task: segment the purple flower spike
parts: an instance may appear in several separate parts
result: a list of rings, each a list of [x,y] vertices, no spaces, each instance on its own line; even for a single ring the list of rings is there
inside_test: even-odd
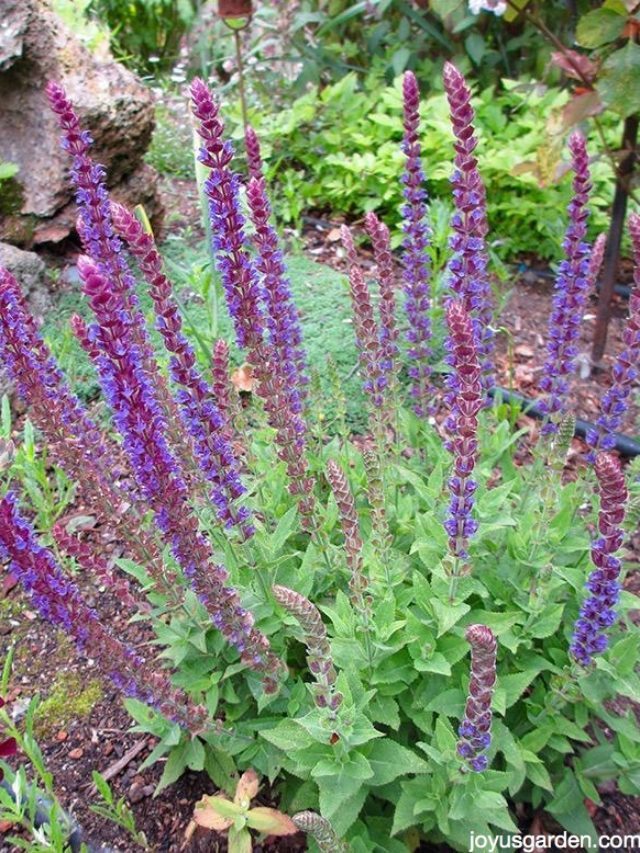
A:
[[[430,297],[430,262],[428,252],[430,233],[427,219],[426,192],[423,185],[425,178],[421,163],[421,151],[419,139],[419,106],[420,98],[417,80],[412,72],[406,72],[403,79],[404,123],[403,151],[406,157],[403,178],[405,203],[402,209],[404,238],[402,262],[404,269],[405,310],[408,318],[409,330],[406,335],[410,345],[408,354],[412,362],[408,370],[412,381],[411,393],[416,414],[426,416],[431,409],[431,368],[429,362],[431,353],[430,344],[432,333],[429,312],[431,306]]]
[[[591,549],[591,559],[596,568],[589,576],[586,586],[591,595],[584,601],[574,628],[570,652],[573,658],[585,668],[591,664],[594,655],[602,653],[609,642],[605,631],[615,623],[617,618],[615,609],[621,589],[619,581],[621,562],[614,555],[621,546],[624,534],[620,526],[624,518],[628,493],[619,461],[612,454],[600,453],[595,460],[595,471],[599,486],[600,500],[600,510],[598,520],[599,537],[593,542]]]
[[[262,291],[267,313],[267,325],[270,335],[270,342],[275,352],[276,368],[281,375],[284,386],[289,390],[291,411],[298,412],[302,409],[301,401],[305,394],[308,379],[306,369],[306,355],[303,347],[301,326],[297,310],[292,297],[290,282],[276,232],[271,222],[271,208],[267,196],[264,178],[251,177],[247,189],[247,199],[255,232],[254,241],[258,252],[257,269],[261,276]]]
[[[580,133],[576,132],[568,139],[574,173],[573,187],[574,195],[568,208],[569,223],[563,244],[565,258],[559,266],[555,286],[556,293],[549,325],[548,354],[539,388],[548,394],[539,404],[540,409],[548,418],[563,412],[568,388],[567,377],[573,373],[578,350],[577,343],[589,287],[589,245],[584,242],[589,212],[587,206],[591,188],[585,139]],[[544,433],[556,433],[559,426],[553,421],[549,421],[543,428]]]
[[[483,374],[483,386],[488,390],[494,383],[493,353],[494,349],[493,310],[490,284],[487,271],[488,259],[485,239],[488,232],[485,188],[477,167],[477,158],[473,155],[477,144],[473,123],[474,111],[471,105],[471,94],[463,75],[448,61],[444,67],[444,85],[450,107],[452,125],[455,138],[455,169],[451,179],[456,210],[452,219],[453,235],[449,244],[454,254],[448,265],[449,284],[457,298],[461,299],[473,322]]]
[[[614,433],[620,430],[628,407],[630,395],[640,373],[640,216],[632,212],[629,216],[629,229],[632,240],[634,259],[634,283],[629,300],[629,316],[623,336],[625,347],[618,355],[612,371],[613,382],[601,399],[601,413],[596,422],[597,429],[590,430],[585,438],[591,449],[587,459],[593,463],[598,449],[611,450],[615,444]]]
[[[95,611],[88,607],[79,590],[60,569],[51,551],[40,545],[31,526],[20,514],[15,496],[9,492],[0,502],[0,559],[9,561],[9,569],[21,584],[33,605],[47,621],[63,630],[73,638],[79,650],[97,658],[116,686],[128,695],[138,697],[187,730],[196,731],[206,725],[207,713],[206,708],[194,706],[182,692],[172,688],[166,674],[156,666],[148,663],[131,648],[125,645],[104,627]]]
[[[149,288],[156,312],[157,325],[167,349],[172,355],[169,365],[171,378],[181,389],[178,396],[179,410],[183,423],[193,442],[195,456],[202,474],[212,487],[210,498],[215,507],[219,519],[226,528],[240,527],[244,537],[251,536],[255,529],[249,522],[250,512],[245,506],[235,507],[234,502],[246,492],[239,475],[239,463],[224,433],[224,421],[214,401],[213,392],[196,366],[196,356],[191,344],[182,332],[182,319],[153,237],[145,231],[140,221],[122,205],[112,203],[111,210],[114,226],[136,260]]]
[[[481,380],[481,373],[471,319],[461,302],[452,300],[447,309],[447,321],[449,329],[449,337],[446,344],[449,354],[446,359],[453,369],[447,380],[449,391],[448,397],[453,403],[451,412],[444,424],[450,436],[445,446],[454,455],[454,472],[449,481],[450,495],[449,516],[444,526],[448,534],[451,553],[456,557],[466,560],[468,540],[477,530],[477,523],[472,516],[472,512],[477,484],[471,477],[477,458],[477,416],[483,405],[484,395]]]
[[[141,355],[133,337],[132,318],[124,308],[122,294],[111,288],[110,283],[90,259],[80,258],[78,267],[90,305],[98,322],[96,332],[103,355],[99,364],[102,386],[114,416],[114,420],[124,439],[123,446],[129,458],[139,486],[153,511],[156,525],[215,626],[240,653],[242,662],[265,675],[265,690],[275,690],[281,665],[270,651],[267,638],[253,627],[254,617],[241,606],[237,591],[227,584],[228,574],[223,566],[214,564],[209,543],[200,532],[197,518],[188,505],[188,491],[167,441],[165,424],[143,367]]]
[[[261,179],[264,177],[263,172],[263,163],[261,153],[260,145],[258,137],[252,127],[247,127],[245,135],[245,148],[250,178]]]
[[[475,772],[481,772],[487,769],[489,763],[485,752],[491,744],[491,725],[492,721],[491,702],[496,680],[496,659],[497,641],[491,629],[483,625],[475,624],[467,628],[465,636],[471,648],[471,668],[469,689],[464,718],[458,729],[459,739],[457,747],[458,755],[465,760],[467,767]]]
[[[233,157],[233,147],[229,141],[223,140],[224,125],[219,113],[219,107],[202,80],[196,79],[191,86],[192,108],[198,123],[197,129],[202,141],[200,160],[211,172],[205,184],[205,191],[209,199],[209,207],[216,259],[225,292],[227,304],[234,324],[238,346],[252,350],[260,345],[263,337],[264,321],[260,307],[260,290],[252,263],[247,251],[245,240],[245,220],[240,210],[239,197],[240,183],[238,175],[231,171],[230,165]]]
[[[378,328],[375,318],[369,290],[357,261],[356,251],[351,233],[345,225],[341,227],[341,236],[349,264],[349,281],[356,339],[364,381],[363,388],[371,403],[376,418],[383,408],[385,401],[385,392],[388,382],[382,367],[382,350]]]
[[[396,306],[393,263],[390,245],[389,229],[383,224],[372,211],[365,215],[365,227],[372,244],[377,269],[376,273],[380,294],[380,322],[379,335],[381,351],[381,368],[389,378],[389,387],[395,388],[397,381],[397,360],[399,352],[397,343],[398,333],[396,322]]]
[[[592,292],[595,291],[597,281],[603,262],[607,239],[607,233],[602,233],[598,235],[591,248],[588,271],[589,287]]]

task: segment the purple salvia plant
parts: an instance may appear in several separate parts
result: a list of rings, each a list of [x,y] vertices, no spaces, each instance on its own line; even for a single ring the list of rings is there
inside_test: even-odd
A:
[[[291,409],[296,412],[301,410],[301,400],[305,395],[305,387],[308,383],[306,360],[299,317],[292,297],[291,286],[277,234],[271,222],[271,208],[267,196],[264,178],[260,175],[251,177],[247,189],[247,197],[252,223],[255,230],[254,241],[257,251],[256,267],[261,276],[262,292],[266,310],[270,342],[275,351],[275,365],[289,391]]]
[[[71,391],[43,339],[14,278],[8,271],[0,268],[0,356],[6,370],[29,409],[31,418],[46,438],[54,459],[72,480],[83,483],[86,494],[94,507],[103,509],[101,522],[109,528],[121,530],[130,556],[141,562],[157,562],[157,549],[148,536],[137,532],[139,496],[125,478],[128,472],[116,462],[121,458],[117,445],[103,434]]]
[[[493,352],[494,348],[493,313],[491,290],[487,269],[488,261],[486,238],[488,231],[485,187],[479,172],[474,152],[478,142],[473,125],[474,111],[471,105],[471,94],[463,75],[448,61],[444,67],[443,79],[448,100],[455,141],[454,171],[451,178],[455,210],[452,220],[453,234],[449,243],[454,255],[448,263],[449,285],[457,298],[461,299],[473,322],[483,374],[483,383],[486,389],[492,387],[494,380]]]
[[[164,378],[159,371],[146,329],[144,317],[138,305],[134,279],[129,270],[121,251],[121,243],[114,231],[106,182],[106,174],[103,166],[94,162],[89,153],[92,143],[90,132],[81,129],[80,121],[63,88],[51,81],[46,89],[51,108],[56,115],[62,132],[62,146],[73,158],[71,176],[76,192],[76,200],[79,210],[78,229],[85,251],[110,281],[113,288],[121,291],[125,306],[135,318],[135,341],[141,352],[145,368],[154,378],[155,392],[166,416],[171,439],[179,454],[182,461],[186,463],[191,457],[191,449],[184,440],[182,431],[179,427],[175,401],[171,398]]]
[[[378,327],[374,314],[370,293],[357,260],[356,252],[351,232],[346,226],[342,226],[341,235],[349,266],[349,281],[355,334],[364,381],[363,388],[371,403],[378,432],[385,401],[385,391],[388,385],[388,379],[382,367],[382,349]]]
[[[172,286],[164,272],[162,259],[157,250],[153,236],[146,232],[141,222],[121,204],[111,204],[111,212],[115,229],[137,261],[149,289],[156,313],[156,325],[167,349],[172,355],[169,364],[170,376],[180,389],[177,395],[179,411],[186,429],[191,437],[200,471],[212,487],[210,497],[219,518],[226,528],[239,527],[245,537],[252,536],[254,529],[250,522],[250,511],[244,506],[235,507],[235,501],[246,492],[239,475],[239,463],[224,432],[224,420],[218,409],[212,389],[204,379],[196,364],[196,355],[191,344],[182,332],[182,320],[172,290]]]
[[[404,125],[403,151],[406,157],[403,178],[405,203],[402,208],[404,237],[402,261],[404,270],[405,309],[408,321],[407,341],[411,344],[408,353],[411,362],[408,373],[412,381],[411,393],[415,412],[424,417],[431,409],[431,370],[429,362],[431,351],[430,345],[432,334],[430,316],[430,261],[428,251],[430,232],[427,217],[425,178],[421,163],[421,149],[419,139],[419,106],[420,98],[417,80],[412,72],[406,72],[403,79]]]
[[[333,664],[330,647],[325,627],[318,609],[304,596],[283,586],[273,586],[273,593],[276,601],[294,617],[300,626],[304,643],[308,652],[307,660],[312,674],[316,682],[313,688],[314,700],[319,709],[328,709],[330,719],[334,719],[344,697],[341,693],[335,690],[336,672]]]
[[[555,294],[549,328],[548,356],[544,366],[540,387],[548,396],[539,403],[539,408],[549,419],[563,412],[568,388],[567,377],[573,373],[576,357],[578,353],[577,343],[589,287],[589,246],[585,242],[588,213],[587,205],[591,188],[585,139],[580,133],[576,132],[568,139],[574,173],[572,200],[568,208],[569,223],[563,244],[565,258],[559,266],[555,284]],[[550,420],[542,427],[543,433],[554,433],[558,430],[556,420]]]
[[[9,492],[0,502],[0,556],[9,561],[9,569],[22,585],[32,604],[45,619],[71,636],[81,652],[87,652],[101,662],[101,667],[124,695],[138,698],[190,731],[200,731],[206,726],[207,712],[205,708],[194,706],[183,693],[172,688],[165,673],[145,661],[133,650],[114,637],[100,621],[95,611],[88,607],[76,586],[64,575],[51,552],[40,545],[30,525],[20,514],[15,496]]]
[[[491,629],[483,625],[473,624],[466,629],[465,636],[471,648],[471,672],[464,718],[458,729],[460,739],[457,746],[457,753],[465,762],[467,768],[476,772],[482,772],[488,768],[488,759],[485,753],[491,743],[491,725],[492,721],[491,702],[496,680],[496,661],[497,641]]]
[[[448,518],[445,523],[451,553],[457,558],[464,559],[468,557],[468,540],[477,530],[477,521],[471,516],[477,484],[472,477],[477,458],[478,443],[477,439],[478,413],[482,409],[484,396],[481,379],[481,370],[476,349],[476,341],[471,319],[462,302],[453,299],[447,307],[447,320],[449,335],[446,344],[448,351],[446,361],[453,369],[447,380],[449,394],[456,401],[444,425],[450,437],[445,445],[454,456],[454,472],[448,483],[451,496]]]
[[[381,222],[373,212],[368,212],[365,216],[365,228],[372,244],[376,266],[376,273],[380,294],[379,315],[380,313],[379,334],[381,353],[381,368],[388,377],[388,385],[392,391],[397,385],[398,334],[396,314],[395,279],[391,250],[389,230],[385,224]]]
[[[629,398],[639,375],[640,355],[640,216],[632,212],[629,216],[629,229],[632,241],[634,258],[634,280],[629,299],[629,317],[623,334],[624,348],[617,356],[612,372],[613,382],[601,399],[601,413],[596,422],[596,427],[587,432],[586,440],[591,449],[586,459],[593,462],[598,449],[612,450],[615,445],[615,432],[620,430],[629,404]]]
[[[270,425],[275,429],[279,457],[287,466],[290,493],[296,496],[305,527],[315,528],[314,514],[315,502],[313,494],[314,479],[309,476],[306,455],[306,425],[299,411],[291,403],[290,390],[278,371],[276,350],[264,341],[265,321],[261,306],[262,296],[256,269],[248,251],[245,236],[245,221],[239,206],[239,176],[230,169],[233,152],[231,144],[223,139],[224,126],[219,114],[219,108],[202,80],[195,80],[191,87],[193,113],[198,121],[197,131],[202,141],[200,160],[211,171],[204,188],[208,198],[213,237],[213,246],[225,293],[227,305],[234,325],[238,347],[248,349],[248,360],[257,380],[257,393],[263,399]]]
[[[156,524],[215,626],[240,653],[242,661],[248,666],[265,674],[265,689],[276,690],[280,664],[270,651],[267,638],[254,628],[253,615],[241,606],[237,591],[227,584],[228,574],[224,567],[214,564],[209,544],[200,532],[197,518],[188,506],[188,491],[167,441],[163,415],[151,390],[142,363],[142,357],[133,337],[133,317],[126,309],[122,293],[111,288],[109,282],[89,258],[80,258],[78,267],[90,305],[98,322],[99,345],[104,354],[99,363],[101,382],[139,486],[153,511]]]
[[[95,341],[92,337],[88,326],[84,319],[75,313],[69,320],[69,325],[73,334],[82,348],[93,362],[95,363],[100,356],[100,350]]]
[[[619,581],[621,562],[615,555],[622,543],[624,533],[620,526],[624,518],[628,493],[619,461],[612,454],[599,453],[595,462],[595,471],[599,486],[600,506],[598,521],[599,536],[591,545],[591,559],[596,568],[589,576],[586,586],[590,594],[581,607],[579,616],[575,624],[570,650],[572,656],[576,662],[585,667],[590,665],[594,656],[603,652],[608,644],[607,631],[616,621],[616,605],[618,601],[621,587]]]

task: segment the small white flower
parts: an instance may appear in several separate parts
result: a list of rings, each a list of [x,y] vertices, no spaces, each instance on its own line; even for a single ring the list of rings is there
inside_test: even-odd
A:
[[[482,10],[492,12],[499,17],[504,14],[507,8],[507,4],[506,0],[469,0],[469,9],[473,15],[478,15]]]

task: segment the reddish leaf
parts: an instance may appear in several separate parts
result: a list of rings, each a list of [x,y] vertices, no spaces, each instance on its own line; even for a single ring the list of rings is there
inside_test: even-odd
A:
[[[248,808],[253,798],[257,795],[259,786],[258,777],[256,773],[252,768],[243,773],[237,785],[234,799],[234,803],[244,809]]]
[[[289,816],[275,809],[266,807],[256,807],[248,812],[247,817],[247,822],[250,827],[265,834],[278,836],[291,835],[297,833],[298,829]]]
[[[586,56],[573,50],[568,49],[564,51],[553,52],[551,55],[551,63],[560,69],[569,77],[590,83],[594,81],[597,75],[598,69],[598,65]]]
[[[238,391],[248,392],[252,392],[254,385],[253,371],[250,365],[244,365],[233,372],[231,376],[231,381]]]
[[[562,111],[563,128],[566,130],[578,124],[588,117],[595,116],[602,112],[604,108],[599,93],[594,90],[589,90],[582,94],[576,95],[565,105]]]

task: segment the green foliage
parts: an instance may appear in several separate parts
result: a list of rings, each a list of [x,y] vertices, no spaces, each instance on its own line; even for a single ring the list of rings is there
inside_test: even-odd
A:
[[[46,446],[37,447],[34,427],[28,419],[24,423],[22,439],[15,447],[12,439],[12,420],[9,401],[5,394],[0,403],[0,438],[2,442],[2,464],[0,464],[0,478],[3,488],[10,488],[12,483],[18,482],[28,497],[32,508],[36,516],[36,522],[40,530],[49,531],[55,522],[64,512],[72,502],[75,494],[75,485],[61,469],[51,464]]]
[[[295,223],[308,208],[357,217],[373,209],[391,225],[399,223],[402,187],[397,178],[402,168],[401,129],[397,118],[401,111],[401,78],[386,88],[373,75],[360,87],[355,73],[332,85],[311,91],[294,101],[290,107],[273,114],[255,114],[251,118],[263,142],[269,181],[275,186],[277,210],[283,220]],[[487,187],[489,218],[496,251],[505,258],[529,251],[542,258],[557,258],[571,182],[557,179],[564,136],[560,116],[568,95],[557,89],[505,80],[498,95],[493,88],[480,91],[474,99],[480,140],[480,168]],[[430,196],[442,200],[450,199],[452,138],[445,95],[430,91],[423,100],[423,155]],[[594,233],[604,228],[612,189],[609,165],[597,160],[593,165],[594,192],[592,226]],[[600,143],[592,136],[589,150],[597,151]]]
[[[277,697],[265,697],[212,628],[196,598],[186,592],[185,606],[167,618],[164,600],[154,594],[155,632],[166,660],[179,671],[174,681],[225,721],[194,740],[135,700],[126,700],[139,730],[156,734],[160,743],[147,763],[168,754],[160,788],[173,783],[186,769],[207,770],[220,788],[233,792],[235,771],[252,767],[279,785],[281,810],[316,809],[358,850],[400,850],[395,840],[416,827],[423,838],[468,850],[469,833],[517,832],[512,801],[544,805],[568,831],[594,834],[583,800],[598,797],[594,786],[621,773],[628,792],[639,792],[640,738],[632,718],[609,710],[605,700],[617,694],[632,696],[640,687],[634,668],[640,635],[628,615],[638,599],[623,596],[621,624],[612,630],[611,647],[592,671],[579,671],[569,661],[567,649],[589,567],[589,526],[597,509],[589,476],[563,485],[561,470],[517,467],[513,460],[521,433],[514,433],[508,411],[484,411],[479,436],[481,450],[477,507],[480,529],[472,544],[469,568],[452,600],[446,535],[442,527],[450,459],[434,429],[405,410],[401,413],[402,459],[389,458],[385,471],[386,508],[394,541],[382,560],[371,548],[364,465],[358,448],[335,440],[315,447],[310,459],[317,474],[333,458],[347,468],[360,512],[366,570],[374,603],[369,646],[348,593],[341,534],[331,498],[326,503],[323,528],[330,543],[323,547],[301,536],[281,468],[274,468],[268,430],[255,433],[251,452],[256,493],[269,512],[252,541],[238,551],[220,540],[227,566],[278,654],[287,656],[290,675]],[[456,755],[456,728],[462,715],[470,668],[464,629],[475,622],[491,627],[499,639],[498,680],[493,704],[495,718],[490,770],[481,775],[462,773]],[[289,586],[318,602],[327,624],[343,704],[332,721],[313,704],[295,628],[284,622],[267,589],[274,583]],[[609,741],[599,735],[598,719],[614,733]],[[121,566],[139,578],[141,569],[126,561]]]
[[[98,771],[93,771],[92,776],[95,787],[101,798],[101,802],[90,806],[91,811],[103,818],[112,822],[124,829],[134,842],[144,850],[150,850],[143,832],[137,830],[135,818],[124,797],[116,799],[111,788],[108,783]]]
[[[160,174],[183,178],[193,178],[194,172],[194,157],[192,137],[191,131],[186,124],[180,125],[165,106],[158,104],[155,111],[156,124],[149,148],[145,155],[145,161],[155,168]]]
[[[170,68],[177,58],[180,42],[195,17],[196,5],[192,0],[90,0],[89,9],[110,31],[111,45],[117,57],[137,70],[147,73]]]

